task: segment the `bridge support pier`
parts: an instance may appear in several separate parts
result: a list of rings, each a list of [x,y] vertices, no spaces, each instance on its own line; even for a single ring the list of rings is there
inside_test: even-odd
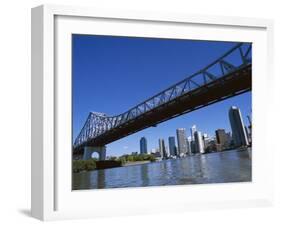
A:
[[[84,147],[83,160],[86,160],[91,159],[93,153],[96,152],[99,154],[99,161],[105,160],[106,158],[106,146],[94,147],[88,146],[86,146]]]

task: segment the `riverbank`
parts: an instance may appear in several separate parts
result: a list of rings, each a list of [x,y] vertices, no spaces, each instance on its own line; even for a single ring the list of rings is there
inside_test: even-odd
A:
[[[156,161],[154,158],[151,159],[147,158],[144,160],[142,160],[145,155],[143,156],[131,156],[127,155],[132,159],[131,162],[127,156],[127,158],[123,157],[123,159],[115,160],[97,161],[93,159],[85,160],[74,160],[73,162],[72,169],[73,173],[77,173],[85,171],[91,171],[95,170],[111,168],[116,167],[122,167],[139,165],[151,163]],[[209,155],[213,155],[218,153],[222,153],[226,152],[233,151],[233,149],[228,149],[230,150],[224,150],[219,152],[215,152],[200,154],[195,154],[189,155],[181,158],[177,158],[175,159],[190,158],[196,156],[205,155],[205,156]],[[234,150],[237,152],[248,152],[249,157],[251,158],[251,148],[248,148],[244,149],[240,149]],[[167,161],[168,160],[172,160],[172,158],[168,158],[170,159],[158,160],[157,159],[157,162]]]
[[[122,167],[138,165],[145,164],[153,162],[149,160],[137,161],[132,161],[124,162],[113,160],[98,161],[91,159],[87,160],[74,160],[73,162],[72,169],[73,173],[78,173],[83,172],[96,170],[113,168],[118,167]]]
[[[131,162],[127,162],[122,165],[122,166],[126,167],[124,166],[130,166],[144,164],[150,163],[152,161],[146,160],[144,161],[139,161]]]

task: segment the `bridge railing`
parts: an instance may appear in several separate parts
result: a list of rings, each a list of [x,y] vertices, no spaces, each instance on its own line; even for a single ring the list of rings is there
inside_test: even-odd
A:
[[[97,137],[110,130],[120,126],[137,117],[173,100],[178,97],[187,93],[195,89],[208,84],[230,73],[251,63],[252,57],[252,45],[249,43],[239,43],[213,62],[200,70],[181,81],[171,86],[139,104],[122,114],[115,116],[109,117],[102,113],[92,112],[89,115],[82,129],[74,142],[74,148],[90,140]]]

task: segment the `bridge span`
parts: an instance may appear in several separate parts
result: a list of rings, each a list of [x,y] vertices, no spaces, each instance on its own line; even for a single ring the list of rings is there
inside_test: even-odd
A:
[[[73,147],[73,154],[84,153],[84,159],[89,158],[89,154],[96,150],[96,146],[103,160],[105,157],[105,147],[101,153],[99,150],[107,144],[149,127],[153,126],[170,119],[190,112],[209,105],[240,94],[250,91],[252,82],[252,47],[250,43],[239,43],[213,62],[202,69],[179,82],[162,91],[125,112],[119,115],[113,116],[108,116],[104,113],[90,112],[83,127],[75,140]],[[90,150],[87,155],[86,150]]]

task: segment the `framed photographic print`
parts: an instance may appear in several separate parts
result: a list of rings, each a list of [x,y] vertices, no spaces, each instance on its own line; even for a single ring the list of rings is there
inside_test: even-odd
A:
[[[267,100],[272,82],[272,21],[260,19],[151,13],[147,12],[125,12],[61,6],[45,5],[32,9],[32,216],[43,220],[151,213],[202,209],[270,205],[272,201],[272,180],[268,175],[272,168],[272,151],[267,149],[268,136],[266,121],[271,102]]]

